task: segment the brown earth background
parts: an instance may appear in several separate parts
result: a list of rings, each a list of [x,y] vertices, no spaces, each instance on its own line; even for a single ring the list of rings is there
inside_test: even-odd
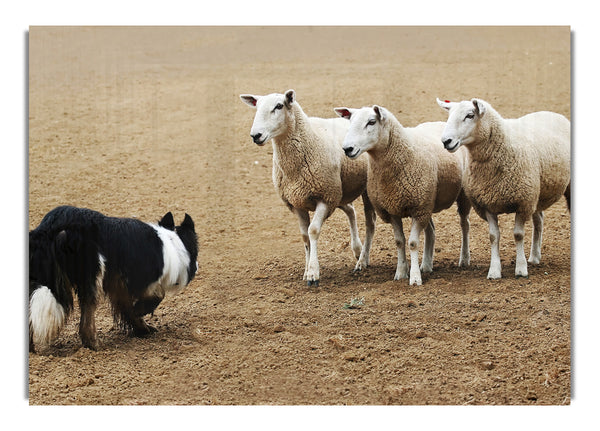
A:
[[[264,94],[296,89],[298,101],[309,116],[333,117],[334,106],[358,107],[378,104],[389,108],[405,126],[447,118],[434,98],[458,100],[477,97],[487,100],[505,117],[517,117],[533,111],[552,110],[570,118],[570,31],[568,27],[79,27],[31,27],[29,35],[29,229],[35,228],[47,212],[61,203],[87,207],[112,215],[156,221],[169,210],[179,222],[187,211],[195,220],[200,243],[199,272],[183,294],[165,299],[148,322],[160,330],[148,339],[129,338],[115,328],[106,303],[96,312],[100,350],[83,349],[77,334],[78,310],[74,312],[57,341],[29,357],[29,401],[31,405],[114,404],[139,405],[386,404],[569,404],[571,399],[571,258],[571,219],[563,199],[546,212],[542,264],[529,267],[529,279],[514,279],[513,215],[500,216],[502,280],[486,280],[490,254],[487,223],[471,213],[471,268],[458,269],[460,230],[455,207],[434,216],[437,237],[434,270],[421,287],[409,287],[407,281],[393,282],[397,254],[390,226],[378,222],[369,269],[355,275],[346,217],[339,210],[325,223],[320,240],[321,285],[315,289],[302,283],[304,254],[296,219],[281,203],[271,183],[272,146],[256,147],[248,136],[255,112],[239,101],[240,93]],[[356,204],[361,235],[364,239],[364,217],[359,199]],[[364,305],[355,309],[343,308],[353,298],[364,298]],[[526,251],[530,249],[531,221],[526,226]]]

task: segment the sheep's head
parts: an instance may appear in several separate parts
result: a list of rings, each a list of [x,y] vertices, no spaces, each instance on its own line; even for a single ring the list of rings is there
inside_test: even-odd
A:
[[[275,93],[263,96],[245,94],[239,95],[242,101],[257,110],[250,133],[253,140],[257,145],[262,146],[270,139],[276,138],[286,133],[288,128],[286,120],[292,105],[295,100],[295,94],[294,90],[289,90],[284,94]]]
[[[482,100],[476,99],[469,101],[454,102],[437,100],[438,105],[449,112],[449,116],[441,138],[444,147],[450,152],[454,152],[462,145],[466,146],[472,144],[476,139],[476,133],[478,126],[480,120],[486,112],[486,108]]]
[[[350,126],[343,143],[343,149],[347,156],[353,159],[358,157],[364,152],[370,150],[376,146],[380,139],[381,133],[390,114],[386,109],[376,105],[372,107],[365,107],[358,109],[347,108],[343,107],[339,108],[334,108],[335,113],[343,118],[350,120]]]

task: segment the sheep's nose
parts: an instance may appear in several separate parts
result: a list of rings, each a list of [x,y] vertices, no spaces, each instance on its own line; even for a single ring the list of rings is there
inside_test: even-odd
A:
[[[354,149],[353,147],[346,147],[345,146],[344,151],[347,156],[349,156],[353,153]]]
[[[448,138],[442,141],[444,146],[447,148],[452,142],[452,139],[450,138]]]
[[[259,144],[261,141],[262,133],[257,133],[253,135],[251,135],[251,136],[253,140],[256,144]]]

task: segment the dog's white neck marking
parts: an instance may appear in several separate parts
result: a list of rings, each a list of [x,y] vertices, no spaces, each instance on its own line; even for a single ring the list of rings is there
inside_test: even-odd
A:
[[[188,283],[188,269],[190,261],[189,254],[183,243],[179,237],[175,232],[157,225],[150,224],[156,231],[163,244],[163,259],[164,261],[163,272],[158,282],[164,289],[166,294],[175,294],[180,292]]]

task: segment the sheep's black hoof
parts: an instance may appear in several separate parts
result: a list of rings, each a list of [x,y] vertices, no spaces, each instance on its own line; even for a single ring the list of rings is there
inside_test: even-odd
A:
[[[319,285],[319,280],[308,280],[307,282],[307,286],[311,286],[318,287]]]
[[[516,275],[515,278],[517,279],[521,279],[521,278],[525,279],[529,279],[529,275]]]

